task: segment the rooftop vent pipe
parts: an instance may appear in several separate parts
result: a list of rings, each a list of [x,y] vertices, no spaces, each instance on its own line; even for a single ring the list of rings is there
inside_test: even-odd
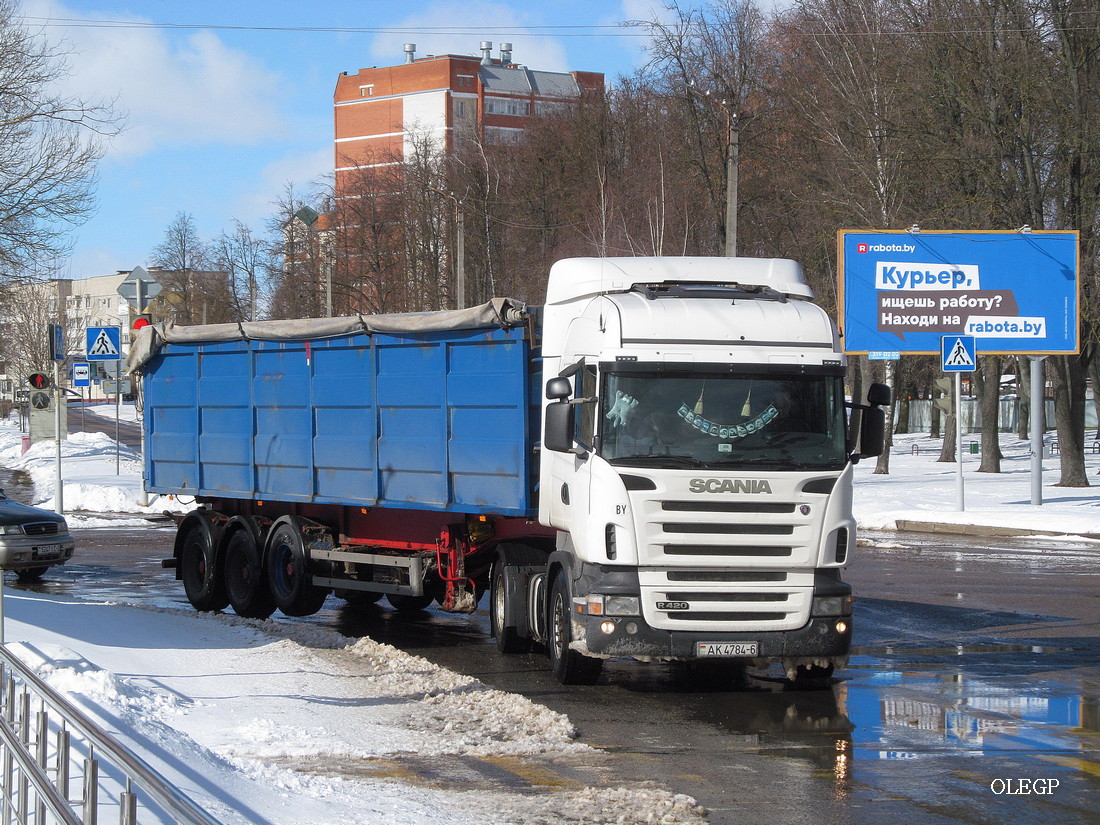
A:
[[[493,45],[491,41],[481,41],[480,48],[482,52],[481,65],[488,66],[492,64],[491,53]]]
[[[501,43],[500,46],[501,64],[504,66],[510,66],[512,63],[512,43]]]
[[[412,43],[404,43],[405,63],[410,64],[414,62],[415,56],[416,45]]]

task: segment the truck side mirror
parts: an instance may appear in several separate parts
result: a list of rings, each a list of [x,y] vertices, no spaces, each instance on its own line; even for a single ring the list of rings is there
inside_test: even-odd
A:
[[[892,393],[889,386],[878,382],[870,384],[867,395],[869,404],[875,406],[885,406],[890,404],[892,400]]]
[[[543,443],[543,448],[557,452],[570,452],[573,447],[574,417],[574,406],[568,403],[564,398],[554,403],[547,405],[545,409],[545,421]]]
[[[859,452],[853,456],[853,460],[880,456],[885,448],[885,412],[881,407],[892,403],[892,392],[888,385],[880,383],[872,383],[867,392],[868,405],[857,405],[860,411],[859,434]]]
[[[548,381],[546,387],[546,398],[551,400],[564,401],[572,394],[572,387],[568,379],[563,377],[555,377]]]
[[[860,458],[876,457],[882,454],[885,448],[885,411],[878,407],[869,407],[862,410],[862,414],[860,422],[859,454]]]

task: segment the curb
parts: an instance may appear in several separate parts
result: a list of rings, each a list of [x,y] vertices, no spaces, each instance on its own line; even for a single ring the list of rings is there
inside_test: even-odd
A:
[[[907,520],[896,520],[895,525],[896,529],[901,531],[958,535],[975,535],[987,537],[1061,536],[1075,536],[1100,540],[1100,534],[1045,530],[1029,528],[1016,528],[969,524],[956,524],[937,522],[927,522]]]

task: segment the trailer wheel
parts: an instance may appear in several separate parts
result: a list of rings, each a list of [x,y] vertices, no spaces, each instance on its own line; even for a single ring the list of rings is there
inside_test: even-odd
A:
[[[183,538],[179,556],[179,569],[185,592],[189,602],[196,610],[205,612],[222,610],[230,604],[224,581],[217,570],[215,552],[211,543],[208,531],[200,524],[195,523]]]
[[[237,614],[245,618],[264,619],[270,616],[276,606],[263,573],[262,562],[257,542],[251,531],[247,529],[240,529],[233,533],[226,547],[224,560],[225,584],[230,603]]]
[[[568,582],[564,570],[559,570],[552,586],[550,601],[549,630],[549,642],[548,649],[552,671],[561,684],[583,685],[594,684],[598,679],[602,669],[602,660],[585,656],[570,648],[572,637],[571,600]]]
[[[313,585],[301,532],[293,522],[281,522],[275,527],[268,541],[267,562],[267,579],[275,604],[284,615],[298,617],[315,614],[320,609],[328,595],[329,590]]]
[[[509,599],[503,557],[494,564],[492,575],[490,607],[491,625],[498,650],[504,654],[527,653],[531,648],[531,640],[520,636],[515,626],[507,625],[506,620],[508,613]]]

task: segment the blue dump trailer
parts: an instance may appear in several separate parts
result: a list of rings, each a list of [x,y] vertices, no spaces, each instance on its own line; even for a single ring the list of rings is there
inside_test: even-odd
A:
[[[608,657],[657,661],[720,658],[763,666],[779,661],[791,678],[824,679],[846,658],[851,638],[851,588],[840,577],[856,546],[851,494],[852,463],[881,450],[884,388],[873,387],[869,404],[845,404],[844,358],[831,319],[816,305],[796,263],[776,259],[622,258],[560,261],[551,272],[545,306],[536,311],[507,298],[459,311],[183,327],[161,323],[140,331],[128,365],[139,378],[146,439],[145,488],[197,504],[179,522],[172,559],[167,560],[197,610],[233,609],[244,617],[309,615],[331,595],[365,602],[386,597],[397,611],[420,611],[436,600],[445,611],[473,611],[487,589],[492,632],[503,654],[544,646],[556,677],[564,683],[592,682]]]

